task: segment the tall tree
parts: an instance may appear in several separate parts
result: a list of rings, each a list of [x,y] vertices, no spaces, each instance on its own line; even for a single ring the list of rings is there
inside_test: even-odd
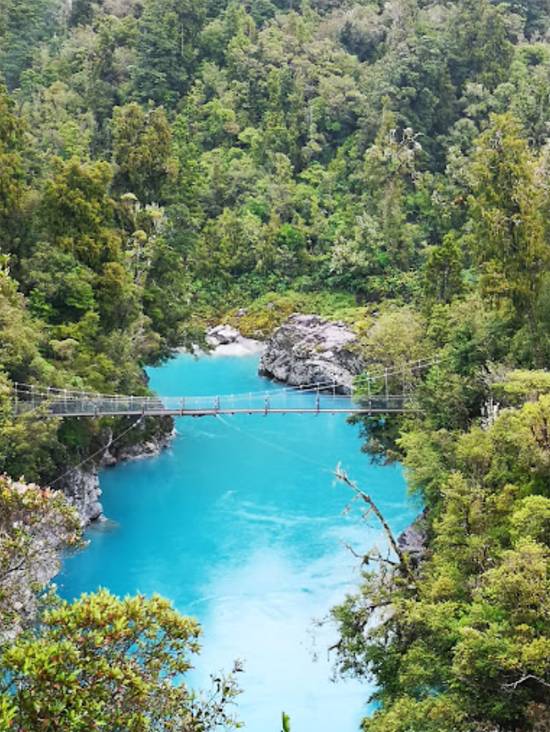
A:
[[[504,81],[513,55],[513,46],[509,37],[509,22],[503,4],[496,7],[488,0],[459,0],[452,14],[448,31],[452,62],[450,66],[457,84],[461,86],[466,80],[481,83],[489,89],[494,89],[500,82]]]
[[[204,0],[147,0],[138,27],[137,57],[134,72],[134,84],[135,94],[138,99],[145,102],[151,100],[158,104],[174,106],[189,87],[197,59],[198,37],[204,23],[206,12]]]
[[[24,188],[24,177],[22,156],[24,128],[22,123],[15,115],[12,102],[7,93],[6,87],[0,81],[0,250],[11,251],[13,247],[14,228]]]
[[[51,243],[74,256],[82,262],[98,271],[102,264],[117,257],[120,247],[120,239],[113,227],[114,219],[114,202],[109,196],[109,188],[112,178],[111,166],[104,162],[82,164],[76,157],[65,163],[59,159],[54,160],[54,178],[46,183],[40,215],[45,232]]]
[[[169,125],[163,109],[150,107],[145,112],[136,102],[114,110],[113,123],[113,157],[118,168],[114,183],[122,194],[132,192],[142,204],[160,203],[163,186],[175,172],[174,165],[170,158],[172,137]]]
[[[94,9],[103,4],[103,0],[72,0],[70,10],[68,21],[69,26],[88,25],[92,22],[94,14]]]
[[[548,224],[544,214],[547,194],[536,177],[535,161],[529,152],[527,142],[522,138],[518,124],[511,114],[492,115],[490,126],[478,139],[471,168],[473,181],[472,194],[469,200],[470,214],[473,230],[472,246],[481,268],[481,285],[484,293],[493,297],[510,299],[520,317],[526,317],[534,335],[536,329],[534,308],[542,287],[546,270],[550,260],[550,247],[548,241]]]
[[[0,15],[4,16],[0,24],[0,31],[3,36],[0,46],[0,59],[2,71],[8,88],[13,89],[19,85],[21,73],[30,66],[38,44],[53,34],[58,27],[62,7],[62,3],[58,0],[0,0]]]

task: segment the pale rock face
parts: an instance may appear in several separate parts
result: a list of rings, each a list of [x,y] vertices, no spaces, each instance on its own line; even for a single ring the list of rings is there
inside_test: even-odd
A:
[[[259,365],[259,374],[293,386],[299,387],[318,383],[327,391],[335,390],[339,394],[350,394],[354,377],[360,374],[364,368],[363,358],[358,352],[356,336],[344,322],[328,322],[318,316],[297,314],[292,316],[274,332],[268,343]]]
[[[261,352],[265,345],[259,341],[252,339],[243,337],[238,330],[226,324],[222,324],[209,329],[206,338],[207,343],[214,349],[211,355],[218,356],[241,356]]]
[[[91,522],[98,519],[102,516],[102,507],[98,499],[101,494],[101,490],[99,486],[98,473],[97,468],[93,467],[86,470],[79,468],[72,469],[61,483],[61,487],[70,504],[76,509],[79,515],[82,526],[86,526]]]
[[[428,545],[428,540],[425,525],[425,511],[419,517],[398,536],[397,540],[397,544],[400,550],[409,554],[412,567],[415,568],[420,565],[426,552]]]
[[[173,431],[166,428],[172,425],[171,419],[158,434],[136,444],[119,447],[112,442],[112,434],[107,434],[105,450],[99,466],[93,465],[71,469],[56,488],[60,488],[67,498],[69,503],[77,510],[82,526],[86,526],[92,522],[105,519],[99,498],[101,494],[98,477],[99,467],[114,467],[119,461],[132,460],[157,456],[163,450],[168,447],[174,435]]]
[[[241,336],[238,330],[228,325],[222,324],[208,330],[207,338],[207,342],[214,347],[221,345],[225,345],[233,343]]]

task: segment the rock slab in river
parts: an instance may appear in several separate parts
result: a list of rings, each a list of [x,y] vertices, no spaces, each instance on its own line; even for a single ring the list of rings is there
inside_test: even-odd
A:
[[[320,383],[327,391],[337,384],[336,393],[350,395],[353,379],[364,370],[364,361],[358,351],[356,334],[343,322],[328,322],[318,316],[296,314],[291,316],[275,331],[268,342],[259,364],[259,374],[293,386],[303,386]]]
[[[214,347],[221,345],[227,345],[233,343],[241,337],[238,330],[226,324],[222,324],[212,328],[207,331],[207,342]]]
[[[263,351],[264,344],[256,340],[243,337],[238,330],[227,324],[222,324],[208,329],[206,340],[209,345],[213,348],[216,355],[236,356],[259,352]]]

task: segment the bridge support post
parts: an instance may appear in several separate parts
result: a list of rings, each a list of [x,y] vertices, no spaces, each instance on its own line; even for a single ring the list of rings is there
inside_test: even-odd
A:
[[[216,415],[217,415],[220,409],[220,397],[218,396],[215,397],[214,410]]]
[[[184,416],[183,415],[184,408],[185,404],[185,399],[182,397],[180,401],[180,417]]]
[[[316,417],[319,413],[320,403],[320,398],[319,391],[317,391],[316,398],[316,408],[315,415]]]
[[[264,409],[264,416],[266,416],[269,410],[269,397],[266,396],[265,400]]]
[[[386,408],[389,408],[389,404],[388,385],[388,369],[386,366],[385,371],[385,390],[386,404]]]

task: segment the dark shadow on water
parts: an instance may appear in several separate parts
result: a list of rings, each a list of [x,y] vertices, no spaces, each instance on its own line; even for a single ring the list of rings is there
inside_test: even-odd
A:
[[[107,518],[101,518],[103,519],[92,522],[86,529],[87,534],[91,532],[105,534],[111,534],[117,532],[120,528],[120,524],[117,522]]]

